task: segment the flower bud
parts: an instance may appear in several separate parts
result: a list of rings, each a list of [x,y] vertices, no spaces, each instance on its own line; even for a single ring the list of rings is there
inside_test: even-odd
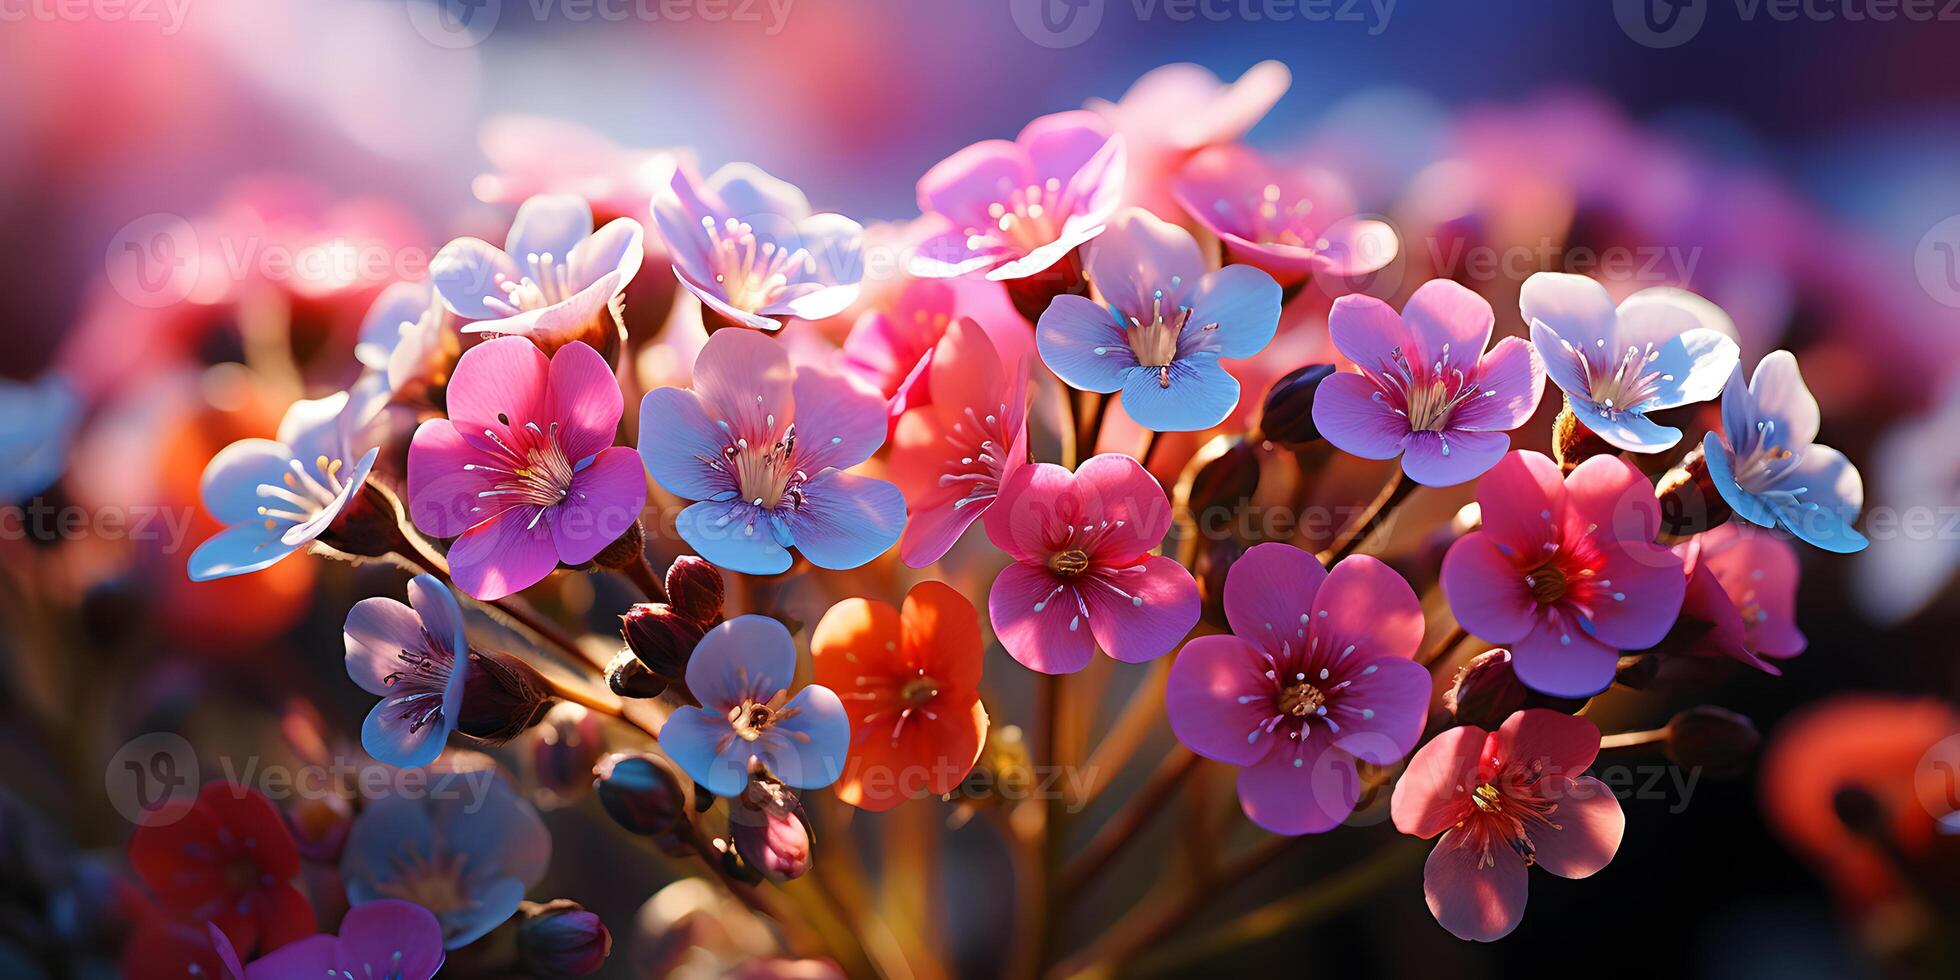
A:
[[[467,736],[495,744],[509,741],[541,720],[552,698],[549,683],[535,668],[521,658],[507,653],[472,649],[468,655],[468,667],[456,730]]]
[[[1291,449],[1320,440],[1321,436],[1312,416],[1312,406],[1319,384],[1337,371],[1332,364],[1309,364],[1291,371],[1273,384],[1266,395],[1261,415],[1260,430],[1266,439]]]
[[[1599,455],[1616,455],[1619,450],[1599,437],[1580,422],[1568,403],[1554,420],[1552,440],[1555,458],[1564,473],[1569,473],[1587,458]]]
[[[685,817],[685,792],[679,779],[669,764],[662,759],[646,753],[615,753],[602,758],[593,770],[595,794],[602,807],[621,827],[634,834],[653,836],[669,830]]]
[[[1573,714],[1590,699],[1554,698],[1531,690],[1516,676],[1509,650],[1493,649],[1478,655],[1458,670],[1451,686],[1444,694],[1443,702],[1457,722],[1495,731],[1515,712],[1531,708],[1545,708]]]
[[[770,778],[752,779],[747,790],[730,810],[730,836],[737,852],[747,865],[768,879],[779,883],[802,876],[811,867],[811,845],[809,828],[799,801],[789,789]]]
[[[1658,482],[1656,490],[1662,518],[1660,536],[1663,542],[1678,541],[1721,525],[1732,516],[1732,510],[1716,488],[1709,474],[1704,450],[1696,446],[1683,457],[1681,465],[1665,473]]]
[[[578,704],[560,702],[551,706],[536,729],[531,742],[532,773],[541,806],[557,806],[576,801],[586,789],[587,780],[606,748],[605,734],[598,715]]]
[[[592,559],[592,564],[599,568],[619,570],[643,561],[644,547],[644,529],[637,519],[619,537],[599,551]]]
[[[522,918],[517,929],[517,944],[520,958],[531,976],[547,980],[587,976],[599,970],[611,953],[612,939],[609,931],[598,916],[569,899],[559,899],[544,903],[523,902],[518,909]]]
[[[607,686],[618,697],[640,699],[657,697],[666,689],[669,681],[656,675],[629,649],[622,649],[609,664],[606,673]]]
[[[1255,443],[1241,440],[1232,444],[1216,457],[1203,464],[1193,476],[1188,496],[1188,506],[1193,519],[1198,521],[1201,533],[1207,530],[1207,515],[1219,510],[1229,515],[1257,492],[1260,478],[1260,464],[1259,451]]]
[[[674,611],[705,627],[719,621],[724,600],[724,583],[719,569],[704,559],[694,556],[682,556],[675,559],[666,572],[665,583],[669,604]]]
[[[1703,705],[1686,709],[1674,716],[1667,725],[1666,756],[1674,763],[1685,768],[1699,768],[1716,778],[1732,778],[1743,771],[1761,743],[1760,733],[1752,721],[1745,716],[1719,707]]]
[[[706,631],[702,624],[676,612],[672,607],[664,603],[640,603],[632,606],[622,618],[622,635],[630,649],[654,674],[670,681],[684,677],[689,658]]]

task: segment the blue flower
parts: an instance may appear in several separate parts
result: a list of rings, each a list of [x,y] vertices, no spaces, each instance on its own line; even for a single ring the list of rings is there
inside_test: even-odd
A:
[[[202,477],[201,494],[206,511],[228,527],[198,547],[187,564],[191,580],[202,581],[257,571],[270,566],[322,535],[365,481],[379,450],[371,447],[356,460],[352,449],[386,397],[386,392],[366,390],[295,402],[282,421],[276,439],[244,439],[223,448],[208,464]]]
[[[815,789],[830,785],[842,772],[851,740],[850,724],[838,695],[822,685],[809,685],[791,697],[788,690],[796,670],[796,650],[790,633],[780,622],[762,615],[744,615],[724,622],[708,632],[693,653],[686,670],[686,684],[703,707],[684,706],[673,711],[660,733],[660,746],[692,778],[717,796],[739,796],[749,781],[752,761],[760,763],[781,782],[798,789]]]
[[[1666,286],[1641,290],[1616,306],[1604,286],[1585,276],[1545,272],[1532,275],[1523,285],[1520,298],[1522,316],[1530,326],[1531,338],[1551,380],[1564,392],[1573,413],[1584,426],[1615,447],[1637,453],[1661,452],[1680,442],[1681,431],[1649,420],[1648,413],[1712,399],[1740,359],[1737,344],[1726,334],[1734,330],[1720,309],[1699,295]]]
[[[1196,431],[1222,422],[1237,404],[1240,385],[1219,362],[1221,358],[1251,358],[1273,339],[1280,315],[1281,289],[1269,274],[1247,265],[1231,265],[1209,273],[1191,234],[1136,207],[1120,212],[1088,252],[1088,272],[1104,306],[1082,296],[1058,295],[1039,318],[1036,343],[1043,360],[1061,379],[1076,389],[1105,393],[1121,391],[1123,409],[1137,424],[1154,431]]]
[[[1852,527],[1863,505],[1862,475],[1839,450],[1813,443],[1821,422],[1818,405],[1804,383],[1793,354],[1776,350],[1761,360],[1746,388],[1739,365],[1731,374],[1721,397],[1722,434],[1709,432],[1702,442],[1709,472],[1717,490],[1737,515],[1764,528],[1781,526],[1810,544],[1837,553],[1863,551],[1869,541]]]
[[[383,596],[361,600],[349,611],[344,628],[346,670],[358,686],[383,698],[369,713],[362,727],[362,746],[377,760],[402,768],[419,768],[435,761],[456,725],[469,658],[461,608],[448,588],[430,574],[416,576],[407,586],[412,607]]]
[[[29,384],[0,380],[0,503],[17,503],[40,493],[57,480],[65,468],[68,449],[81,413],[81,400],[65,379],[52,375]]]

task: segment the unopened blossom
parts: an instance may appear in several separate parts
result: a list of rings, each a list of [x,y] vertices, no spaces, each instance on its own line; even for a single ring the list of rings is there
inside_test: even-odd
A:
[[[435,774],[421,793],[392,792],[369,801],[356,818],[338,867],[354,907],[387,899],[407,900],[433,913],[441,925],[442,948],[453,950],[468,945],[509,919],[517,910],[527,890],[541,880],[550,861],[552,840],[534,807],[495,768]]]
[[[456,538],[447,554],[456,586],[477,599],[494,600],[535,585],[560,564],[586,563],[636,522],[646,499],[645,479],[632,448],[612,446],[624,402],[620,388],[604,358],[582,342],[568,343],[549,358],[533,343],[519,336],[484,341],[461,356],[446,394],[449,417],[427,420],[416,431],[408,452],[409,512],[418,530],[437,538]]]
[[[857,299],[863,274],[863,226],[839,213],[814,213],[802,190],[749,164],[727,164],[703,182],[686,163],[676,167],[669,185],[654,197],[651,213],[673,259],[673,271],[683,287],[699,299],[708,320],[774,331],[791,317],[813,320],[836,315]]]
[[[463,332],[523,336],[550,350],[576,340],[609,347],[618,334],[609,305],[638,272],[643,256],[644,228],[632,218],[617,218],[594,232],[591,208],[583,198],[564,194],[543,194],[528,199],[517,211],[502,250],[471,236],[450,241],[430,262],[430,280],[449,311],[472,322]]]
[[[369,712],[361,731],[363,747],[373,758],[404,769],[426,766],[440,756],[449,734],[456,729],[469,665],[468,648],[460,606],[442,581],[424,573],[411,580],[407,588],[411,606],[386,597],[367,598],[355,604],[347,615],[344,631],[347,673],[362,689],[383,699]]]
[[[1198,620],[1201,605],[1192,575],[1174,559],[1153,553],[1171,526],[1171,506],[1160,485],[1132,458],[1119,454],[1102,454],[1085,461],[1074,473],[1051,463],[1025,465],[1006,481],[984,522],[989,539],[1013,560],[993,581],[988,610],[997,637],[1007,652],[1026,667],[1048,674],[1072,673],[1086,667],[1098,647],[1114,659],[1135,664],[1169,653]]]
[[[912,567],[924,567],[942,558],[972,523],[983,516],[994,503],[1006,478],[1027,462],[1028,365],[1004,366],[987,334],[972,321],[962,318],[949,326],[930,354],[936,367],[926,383],[925,405],[903,413],[895,427],[889,473],[905,496],[910,516],[899,542],[901,558]]]
[[[970,772],[984,744],[990,719],[978,696],[985,649],[974,605],[945,583],[926,581],[912,587],[900,609],[874,599],[850,598],[831,607],[816,626],[810,643],[816,681],[838,692],[851,721],[851,753],[835,792],[842,801],[867,810],[884,811],[914,797],[951,793]]]
[[[1725,331],[1734,329],[1720,309],[1698,295],[1667,286],[1641,290],[1615,306],[1605,287],[1596,280],[1574,274],[1538,272],[1526,280],[1520,294],[1521,312],[1548,377],[1563,391],[1578,422],[1615,447],[1632,452],[1653,453],[1675,446],[1682,432],[1649,419],[1648,413],[1713,399],[1738,362],[1739,348]]]
[[[276,439],[243,439],[224,448],[206,466],[200,489],[206,511],[228,527],[199,546],[188,561],[189,576],[194,582],[247,573],[270,566],[323,535],[365,483],[379,450],[363,444],[366,424],[375,407],[371,400],[353,400],[346,391],[323,398],[295,402],[281,421]]]
[[[1314,395],[1312,415],[1321,434],[1342,451],[1371,460],[1401,457],[1403,471],[1415,482],[1432,486],[1454,485],[1476,478],[1498,462],[1510,448],[1509,431],[1525,423],[1535,411],[1543,390],[1545,374],[1529,342],[1508,336],[1486,353],[1495,315],[1484,298],[1450,279],[1427,281],[1413,293],[1399,317],[1389,305],[1368,295],[1350,294],[1336,299],[1328,317],[1333,344],[1357,366],[1358,373],[1340,373],[1323,381]]]
[[[660,731],[661,748],[693,779],[718,796],[734,797],[742,793],[756,765],[793,789],[818,789],[832,784],[843,771],[851,740],[850,722],[836,692],[818,683],[790,693],[796,668],[796,648],[789,631],[776,619],[754,614],[735,617],[707,632],[687,665],[685,682],[701,706],[677,707]]]
[[[1138,78],[1116,102],[1090,98],[1086,107],[1106,119],[1124,139],[1129,163],[1121,203],[1144,207],[1163,217],[1174,216],[1179,208],[1172,194],[1172,183],[1192,154],[1206,147],[1237,140],[1262,119],[1291,86],[1291,72],[1283,62],[1268,59],[1250,67],[1234,81],[1225,82],[1207,68],[1189,62],[1159,66]]]
[[[1186,161],[1173,184],[1173,193],[1182,209],[1223,243],[1228,261],[1246,263],[1267,272],[1283,285],[1294,285],[1315,274],[1348,277],[1374,272],[1394,260],[1400,248],[1395,232],[1385,221],[1355,217],[1349,192],[1331,175],[1300,168],[1282,168],[1243,144],[1223,144],[1199,151]]]
[[[918,203],[931,230],[910,266],[915,275],[943,278],[981,272],[994,281],[1027,278],[1050,269],[1084,243],[1099,235],[1119,204],[1124,175],[1123,142],[1102,119],[1086,111],[1070,111],[1036,118],[1012,141],[992,139],[970,145],[932,167],[917,183]]]
[[[1237,789],[1242,808],[1253,823],[1279,834],[1320,833],[1334,828],[1350,815],[1361,792],[1356,762],[1389,766],[1414,748],[1426,718],[1431,684],[1428,672],[1413,660],[1425,632],[1420,602],[1403,578],[1373,556],[1350,556],[1327,572],[1311,554],[1287,543],[1256,544],[1229,567],[1223,603],[1232,633],[1193,638],[1176,656],[1165,693],[1169,723],[1180,741],[1204,757],[1238,766]]]
[[[1424,839],[1441,836],[1425,864],[1424,892],[1436,921],[1460,939],[1489,942],[1511,933],[1522,919],[1527,897],[1528,869],[1533,865],[1564,878],[1587,878],[1611,862],[1620,845],[1626,821],[1618,801],[1605,783],[1583,773],[1596,757],[1601,735],[1590,720],[1547,709],[1530,709],[1513,714],[1493,733],[1474,726],[1452,727],[1419,750],[1395,785],[1390,809],[1397,830]]]
[[[1654,542],[1661,516],[1650,485],[1637,468],[1615,456],[1595,456],[1561,479],[1559,466],[1541,453],[1514,450],[1480,479],[1476,490],[1483,526],[1454,542],[1442,562],[1441,581],[1453,615],[1469,633],[1489,643],[1509,646],[1518,677],[1540,693],[1564,698],[1594,695],[1612,684],[1621,651],[1650,648],[1664,637],[1680,612],[1685,588],[1682,558]]]
[[[245,964],[223,934],[213,930],[213,940],[230,976],[213,980],[293,980],[297,978],[353,978],[363,980],[430,980],[445,962],[442,928],[432,912],[412,902],[388,899],[351,907],[339,925],[338,935],[318,934],[290,943]]]
[[[307,897],[291,883],[301,870],[299,853],[283,816],[264,795],[249,787],[221,780],[204,786],[183,813],[138,826],[130,837],[128,857],[132,871],[172,915],[210,923],[246,956],[277,948],[314,933],[313,908]]]
[[[1218,424],[1238,405],[1240,384],[1219,362],[1221,358],[1250,358],[1273,340],[1280,313],[1281,289],[1269,275],[1248,265],[1232,265],[1210,272],[1191,234],[1138,208],[1121,211],[1089,252],[1087,268],[1102,302],[1076,295],[1057,296],[1039,319],[1036,344],[1046,364],[1070,386],[1090,392],[1122,392],[1122,408],[1139,426],[1156,431],[1196,431]]]
[[[1767,528],[1781,527],[1810,544],[1832,552],[1849,553],[1863,550],[1869,542],[1852,526],[1864,502],[1861,474],[1839,450],[1814,443],[1821,422],[1818,406],[1802,378],[1794,355],[1778,350],[1762,358],[1745,388],[1739,364],[1728,378],[1721,400],[1722,432],[1709,432],[1702,441],[1710,478],[1726,503],[1745,521]]]
[[[896,544],[905,520],[905,501],[898,488],[886,481],[845,472],[869,458],[884,441],[889,419],[877,394],[840,375],[813,368],[793,369],[781,343],[749,331],[723,330],[711,336],[695,363],[693,389],[661,388],[648,393],[641,406],[640,449],[647,471],[669,493],[695,502],[676,516],[677,531],[701,556],[726,569],[749,574],[775,574],[790,568],[792,546],[820,568],[847,569],[864,564]]]

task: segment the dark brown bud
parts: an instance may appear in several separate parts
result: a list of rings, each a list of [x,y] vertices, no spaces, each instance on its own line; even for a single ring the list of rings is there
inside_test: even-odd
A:
[[[1201,534],[1215,534],[1222,529],[1214,526],[1220,518],[1218,512],[1222,511],[1226,519],[1257,492],[1260,478],[1260,456],[1257,444],[1242,440],[1233,444],[1222,453],[1201,466],[1193,477],[1187,504]],[[1206,523],[1208,516],[1213,525]]]
[[[620,570],[641,562],[644,551],[644,529],[636,519],[621,536],[601,550],[592,560],[593,566],[611,570]]]
[[[1684,456],[1681,465],[1665,473],[1658,482],[1656,492],[1662,516],[1660,538],[1664,544],[1678,541],[1721,525],[1732,516],[1732,510],[1716,488],[1709,474],[1704,449],[1696,446]]]
[[[521,658],[508,653],[472,649],[468,656],[468,665],[456,729],[467,736],[495,744],[508,741],[541,720],[551,700],[550,684],[535,668]]]
[[[1716,778],[1730,778],[1742,773],[1760,745],[1761,736],[1753,722],[1745,716],[1719,707],[1704,705],[1686,709],[1674,716],[1667,726],[1666,756],[1674,763],[1685,768],[1697,768]]]
[[[545,903],[524,902],[519,906],[520,920],[516,936],[519,956],[531,976],[543,980],[558,980],[587,976],[596,972],[604,965],[611,952],[612,936],[599,917],[572,900],[558,899]]]
[[[680,614],[666,603],[638,603],[623,616],[622,635],[630,649],[654,674],[670,681],[683,677],[689,658],[705,632],[704,626],[691,618]]]
[[[606,673],[607,685],[614,694],[623,698],[651,698],[659,696],[668,686],[668,680],[655,674],[629,649],[622,649],[609,664]]]
[[[1260,429],[1266,439],[1290,448],[1302,446],[1319,440],[1321,436],[1312,416],[1312,406],[1319,384],[1337,371],[1332,364],[1309,364],[1291,371],[1273,384],[1266,395],[1262,411]]]
[[[800,802],[792,791],[773,779],[759,778],[751,781],[747,790],[729,809],[730,835],[736,850],[747,865],[770,880],[781,883],[802,876],[811,868],[811,833]]]
[[[1458,670],[1451,686],[1444,694],[1443,703],[1458,723],[1495,731],[1515,712],[1531,708],[1545,708],[1571,714],[1584,706],[1589,699],[1553,698],[1531,690],[1516,676],[1509,651],[1497,648],[1478,655]]]
[[[720,570],[704,559],[694,556],[682,556],[675,559],[666,572],[665,583],[669,603],[674,611],[704,626],[711,625],[719,621],[724,600],[724,583]]]
[[[679,778],[665,760],[647,753],[614,753],[600,760],[593,770],[595,794],[603,809],[623,828],[632,833],[648,836],[663,834],[675,828],[686,814],[685,791]]]
[[[1553,423],[1553,439],[1554,457],[1564,473],[1569,473],[1587,458],[1599,455],[1615,455],[1620,451],[1599,437],[1579,421],[1568,402]]]

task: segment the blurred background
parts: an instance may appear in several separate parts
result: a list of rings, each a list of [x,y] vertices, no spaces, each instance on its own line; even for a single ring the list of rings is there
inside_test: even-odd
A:
[[[1155,66],[1192,61],[1229,80],[1268,58],[1291,69],[1292,86],[1247,142],[1340,171],[1362,204],[1402,229],[1404,258],[1368,288],[1391,296],[1434,274],[1476,278],[1505,321],[1522,277],[1582,250],[1620,249],[1640,263],[1625,278],[1695,287],[1734,314],[1748,363],[1779,346],[1798,350],[1825,411],[1823,442],[1843,448],[1865,472],[1868,512],[1930,514],[1925,527],[1869,528],[1873,549],[1852,559],[1807,552],[1798,620],[1811,646],[1780,678],[1739,673],[1694,696],[1748,714],[1765,735],[1766,755],[1738,777],[1628,800],[1627,842],[1612,867],[1586,883],[1536,876],[1524,926],[1502,943],[1473,948],[1434,928],[1413,881],[1205,964],[1283,963],[1309,975],[1512,975],[1534,969],[1792,978],[1920,973],[1924,943],[1945,943],[1960,891],[1915,778],[1953,724],[1960,606],[1949,583],[1960,543],[1960,58],[1960,11],[1871,0],[1518,3],[1109,0],[874,2],[870,0],[443,0],[0,0],[0,266],[8,270],[0,434],[8,517],[0,539],[0,751],[7,861],[118,853],[129,827],[104,797],[102,774],[118,747],[141,732],[179,731],[215,751],[345,739],[361,700],[339,670],[339,617],[379,580],[291,561],[258,576],[192,588],[181,573],[190,546],[213,529],[192,507],[198,474],[217,447],[275,423],[285,404],[217,365],[251,360],[260,297],[276,294],[293,316],[295,349],[327,350],[352,380],[351,341],[370,300],[456,234],[501,239],[517,174],[548,172],[553,147],[684,148],[705,169],[746,159],[804,187],[815,206],[873,223],[916,215],[913,183],[930,165],[977,138],[1010,137],[1031,117],[1111,99]],[[610,837],[559,833],[550,887],[599,909],[625,943],[637,907],[662,879],[609,866]],[[0,937],[42,917],[83,936],[99,894],[79,857],[17,889]],[[1848,782],[1893,805],[1885,842],[1847,831],[1834,802]],[[948,908],[984,920],[993,879],[953,864]],[[981,930],[952,946],[970,975],[997,969]],[[1456,250],[1468,241],[1520,262],[1479,273]],[[498,129],[509,116],[550,117],[580,130]],[[32,385],[59,373],[65,396]],[[587,817],[551,814],[554,831]]]

